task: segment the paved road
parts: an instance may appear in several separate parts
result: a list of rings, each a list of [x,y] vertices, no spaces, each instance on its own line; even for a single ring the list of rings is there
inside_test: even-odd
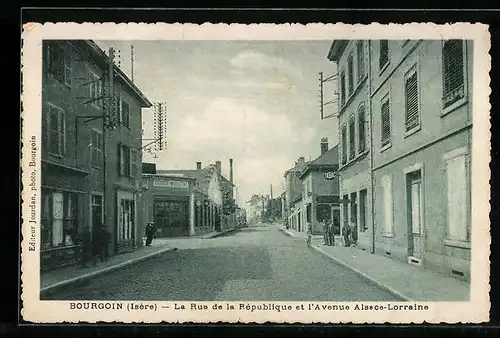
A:
[[[187,301],[191,300],[204,301],[257,301],[262,300],[285,301],[372,301],[381,300],[396,301],[395,297],[357,274],[325,257],[306,246],[305,241],[287,236],[277,229],[264,226],[246,228],[239,232],[222,237],[210,239],[196,239],[172,240],[170,244],[180,248],[155,258],[94,279],[86,284],[73,289],[67,289],[54,296],[56,300],[144,300]]]

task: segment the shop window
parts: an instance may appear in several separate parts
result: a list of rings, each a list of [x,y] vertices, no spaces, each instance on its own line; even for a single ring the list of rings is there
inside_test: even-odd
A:
[[[134,200],[132,199],[128,199],[122,198],[120,201],[118,215],[119,213],[118,228],[118,242],[128,240],[134,238],[135,213]]]
[[[465,69],[464,64],[464,41],[460,40],[448,40],[444,42],[442,51],[443,67],[443,100],[442,98],[443,108],[447,108],[457,101],[461,99],[465,96],[465,77],[464,73]]]
[[[77,196],[75,193],[42,190],[41,211],[41,243],[42,249],[46,249],[55,247],[70,246],[75,244],[77,233]]]

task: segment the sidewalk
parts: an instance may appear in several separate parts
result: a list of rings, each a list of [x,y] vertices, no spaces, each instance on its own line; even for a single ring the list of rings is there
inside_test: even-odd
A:
[[[143,247],[131,252],[120,254],[112,257],[107,261],[103,262],[97,261],[97,265],[90,261],[87,268],[80,268],[76,265],[69,266],[46,271],[40,273],[40,290],[41,294],[51,293],[57,290],[79,282],[85,281],[98,275],[106,273],[159,255],[175,249],[174,248],[176,238],[168,239],[161,238],[153,240],[151,247]],[[241,228],[234,228],[224,230],[220,232],[213,232],[199,236],[186,237],[185,240],[200,239],[208,239],[218,237],[233,232],[241,230]]]
[[[337,236],[336,241],[336,246],[324,246],[322,236],[312,236],[312,248],[342,265],[352,270],[404,300],[411,301],[469,301],[470,284],[451,277],[446,276],[390,258],[364,251],[355,247],[344,247]],[[306,238],[306,233],[278,228],[287,235],[298,238]]]

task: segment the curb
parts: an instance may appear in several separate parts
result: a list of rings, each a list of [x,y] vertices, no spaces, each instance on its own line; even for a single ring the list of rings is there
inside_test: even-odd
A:
[[[411,298],[390,287],[383,283],[370,276],[359,270],[353,267],[336,257],[326,252],[320,248],[315,245],[310,245],[313,249],[327,257],[333,260],[339,264],[349,269],[365,278],[369,280],[376,285],[380,287],[399,298],[405,301],[414,301]],[[294,234],[284,229],[279,229],[285,234],[292,237],[297,238]]]
[[[87,280],[92,278],[124,267],[130,265],[149,259],[169,251],[173,251],[175,249],[169,247],[158,251],[153,252],[141,257],[139,257],[114,265],[79,276],[68,279],[45,287],[40,289],[40,296],[44,294],[50,293],[62,288]]]

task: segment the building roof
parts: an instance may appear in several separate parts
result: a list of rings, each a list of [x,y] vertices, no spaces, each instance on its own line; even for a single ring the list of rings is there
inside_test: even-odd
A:
[[[312,170],[316,170],[324,168],[330,168],[334,166],[338,165],[338,145],[336,145],[320,156],[314,160],[308,163],[306,167],[301,172],[299,175],[299,178],[303,178],[308,172]]]
[[[350,40],[334,40],[332,44],[328,54],[327,57],[330,61],[337,62],[338,62],[349,41]]]
[[[303,163],[296,163],[295,166],[289,169],[284,172],[284,176],[282,177],[286,177],[290,172],[294,172],[299,173],[303,170],[306,165],[310,163],[310,161],[306,161]]]
[[[105,69],[108,65],[109,61],[108,55],[92,40],[71,40],[72,43],[84,48],[90,55],[99,65]],[[152,106],[152,104],[146,96],[117,65],[114,65],[114,70],[117,76],[121,83],[127,87],[136,97],[140,103],[142,108],[148,108]]]

